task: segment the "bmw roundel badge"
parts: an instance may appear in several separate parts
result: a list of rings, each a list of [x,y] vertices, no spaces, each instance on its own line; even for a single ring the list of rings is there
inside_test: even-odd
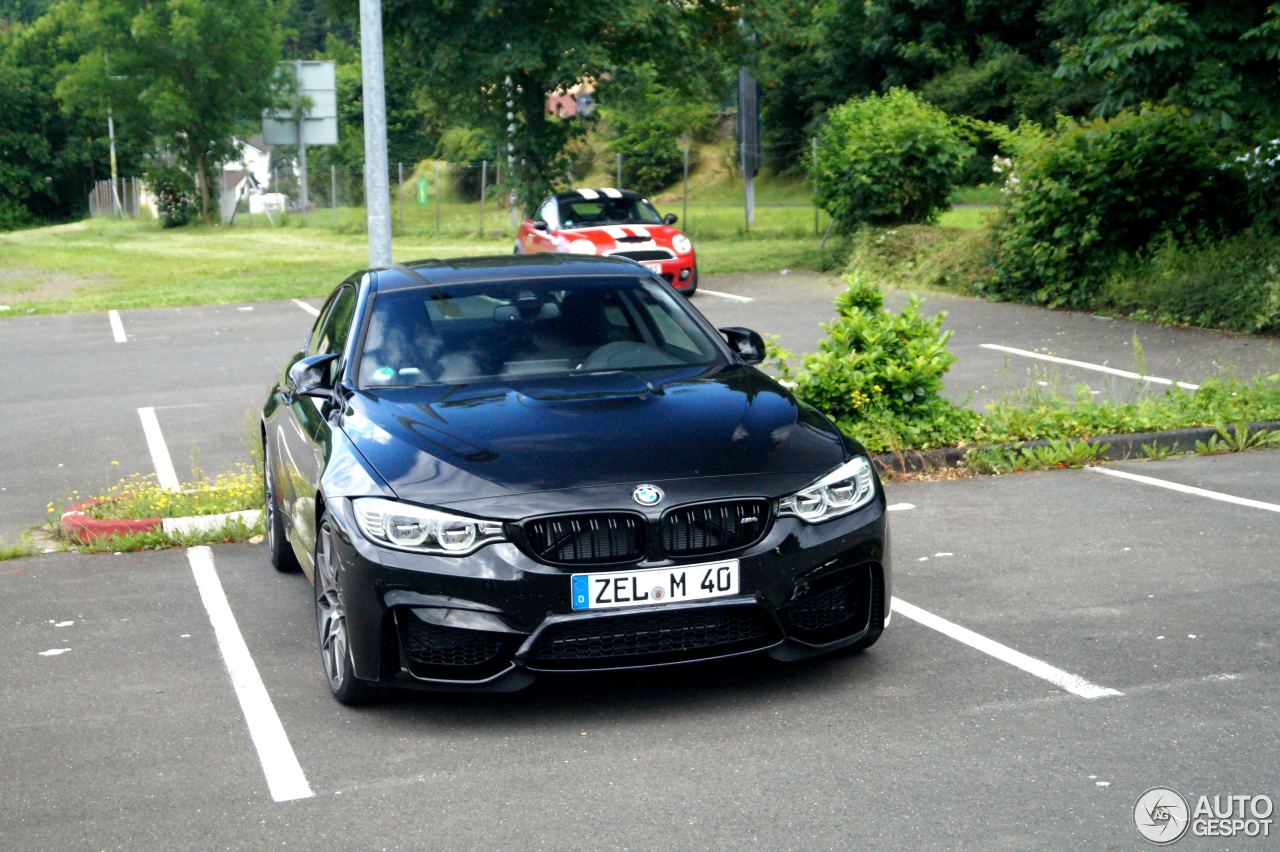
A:
[[[661,502],[664,496],[664,492],[657,486],[650,484],[641,484],[636,487],[633,492],[633,499],[639,504],[643,506],[654,506]]]

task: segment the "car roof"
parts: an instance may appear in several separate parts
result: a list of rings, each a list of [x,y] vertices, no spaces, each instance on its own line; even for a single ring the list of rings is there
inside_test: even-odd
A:
[[[642,197],[639,193],[630,190],[626,190],[608,187],[600,188],[580,188],[558,193],[554,196],[557,200],[594,200],[601,197],[633,199],[638,199]]]
[[[428,285],[443,285],[502,280],[525,280],[576,277],[638,277],[648,273],[632,260],[584,255],[566,255],[554,253],[539,253],[531,255],[507,255],[441,259],[423,259],[376,270],[376,290],[381,292],[406,289]]]

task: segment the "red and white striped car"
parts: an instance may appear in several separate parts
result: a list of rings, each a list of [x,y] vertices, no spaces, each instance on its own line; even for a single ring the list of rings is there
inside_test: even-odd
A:
[[[634,192],[612,188],[569,190],[548,198],[540,205],[535,216],[522,222],[517,235],[515,253],[555,252],[628,258],[648,267],[687,296],[696,290],[698,281],[695,252],[689,239],[674,225],[678,218],[674,214],[660,215],[649,201]]]

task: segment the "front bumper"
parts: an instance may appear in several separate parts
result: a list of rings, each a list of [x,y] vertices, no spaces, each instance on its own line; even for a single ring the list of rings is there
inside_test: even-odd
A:
[[[746,550],[702,558],[606,566],[555,567],[536,561],[511,542],[495,543],[463,558],[417,555],[376,546],[355,531],[349,500],[330,508],[338,524],[339,580],[346,606],[350,646],[357,677],[382,683],[432,689],[506,691],[523,688],[541,673],[615,670],[687,663],[751,654],[791,661],[850,646],[880,632],[888,619],[891,579],[883,493],[871,504],[847,516],[811,526],[791,517],[777,518],[764,538]],[[735,596],[687,603],[575,612],[570,607],[570,578],[573,573],[691,564],[729,557],[740,559],[740,593]]]

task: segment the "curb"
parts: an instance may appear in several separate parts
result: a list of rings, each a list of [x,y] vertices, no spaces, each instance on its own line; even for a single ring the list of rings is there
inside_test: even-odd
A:
[[[87,544],[97,540],[117,536],[151,532],[161,530],[167,534],[188,534],[215,530],[234,519],[249,527],[258,520],[262,510],[253,509],[209,515],[174,518],[110,519],[89,518],[83,510],[103,502],[95,498],[74,504],[60,516],[60,526],[65,537]]]
[[[1067,439],[1068,444],[1109,445],[1099,453],[1099,458],[1113,461],[1140,457],[1143,444],[1184,452],[1193,451],[1197,441],[1206,441],[1218,433],[1218,427],[1212,426]],[[918,473],[961,466],[970,450],[999,449],[1017,451],[1022,449],[1048,446],[1052,441],[1042,439],[1029,441],[941,448],[917,451],[884,452],[872,454],[871,458],[881,472],[904,473]],[[1248,435],[1260,432],[1280,430],[1280,421],[1266,421],[1246,424]]]

